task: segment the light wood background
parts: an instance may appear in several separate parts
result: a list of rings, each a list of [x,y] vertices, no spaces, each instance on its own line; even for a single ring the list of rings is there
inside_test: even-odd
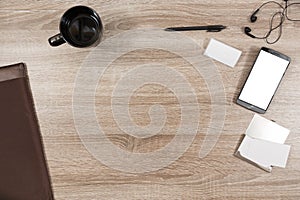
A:
[[[0,66],[24,61],[28,67],[31,85],[40,124],[54,192],[56,199],[80,200],[85,199],[300,199],[300,128],[299,124],[300,108],[300,37],[300,22],[285,22],[281,40],[275,45],[267,45],[264,41],[251,39],[243,34],[242,27],[249,24],[257,34],[262,34],[266,31],[270,14],[276,8],[271,7],[258,14],[258,23],[250,24],[249,16],[263,1],[255,0],[247,1],[217,0],[213,1],[205,0],[139,0],[84,0],[80,1],[74,0],[55,1],[45,0],[0,0]],[[92,49],[79,49],[64,45],[54,49],[48,45],[47,39],[58,32],[59,19],[66,9],[79,4],[93,7],[101,16],[105,26],[104,39],[108,38],[124,31],[148,27],[163,28],[171,26],[222,24],[229,27],[220,33],[208,33],[203,31],[184,33],[202,46],[212,37],[240,49],[243,53],[237,66],[232,69],[217,62],[217,66],[221,73],[226,95],[226,119],[222,134],[213,150],[203,159],[198,159],[198,152],[205,135],[204,131],[200,130],[191,146],[184,155],[170,165],[158,171],[140,174],[132,174],[118,171],[107,167],[97,160],[85,149],[75,129],[72,111],[72,95],[76,74],[85,58]],[[268,111],[264,116],[292,130],[286,143],[292,146],[286,169],[274,167],[272,173],[268,173],[237,158],[233,155],[254,113],[233,103],[245,80],[258,51],[263,46],[270,47],[288,55],[292,58],[291,64]],[[173,94],[165,88],[150,85],[142,88],[138,92],[145,95],[134,96],[130,105],[132,117],[138,125],[146,125],[150,122],[147,113],[148,106],[154,103],[163,103],[170,115],[168,119],[169,132],[143,140],[138,139],[116,132],[109,138],[116,145],[129,152],[148,152],[161,148],[170,142],[173,136],[173,131],[179,123],[180,115],[178,104]],[[117,60],[112,67],[118,69],[107,74],[108,79],[119,74],[121,65],[134,65],[156,59],[161,62],[169,58],[168,53],[156,51],[152,52],[141,51],[130,54]],[[210,98],[202,77],[193,79],[193,69],[181,63],[186,74],[200,97],[203,108],[201,127],[205,129],[209,118]],[[111,97],[99,89],[97,93],[97,115],[107,112],[107,119],[101,122],[111,130],[115,130],[109,112],[105,103]],[[180,68],[180,59],[174,66]],[[144,107],[134,107],[143,103]]]

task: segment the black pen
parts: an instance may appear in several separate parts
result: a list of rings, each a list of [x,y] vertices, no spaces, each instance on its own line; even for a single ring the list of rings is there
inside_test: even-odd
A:
[[[165,29],[165,31],[189,31],[206,30],[208,32],[219,32],[224,29],[226,28],[226,26],[220,25],[211,25],[207,26],[198,26],[182,27],[170,27]]]

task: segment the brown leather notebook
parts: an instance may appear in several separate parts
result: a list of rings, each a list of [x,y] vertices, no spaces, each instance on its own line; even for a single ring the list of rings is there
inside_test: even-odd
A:
[[[0,68],[0,200],[54,200],[47,166],[45,158],[41,136],[32,96],[28,79],[26,67],[23,63]]]

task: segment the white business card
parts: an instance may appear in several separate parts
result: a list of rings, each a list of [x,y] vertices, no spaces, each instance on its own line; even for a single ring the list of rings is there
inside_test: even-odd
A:
[[[241,51],[237,49],[223,43],[212,38],[209,43],[204,53],[204,55],[205,55],[220,62],[233,68],[235,66],[239,59],[242,53]]]
[[[255,114],[251,122],[246,131],[246,135],[247,135],[253,138],[265,140],[282,144],[284,144],[290,132],[290,130],[279,125],[257,114]]]

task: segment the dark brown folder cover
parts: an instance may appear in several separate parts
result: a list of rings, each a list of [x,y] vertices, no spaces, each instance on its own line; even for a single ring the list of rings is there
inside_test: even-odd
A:
[[[0,68],[0,200],[53,200],[53,195],[47,166],[44,154],[41,136],[28,79],[26,67],[23,63],[13,65]]]

